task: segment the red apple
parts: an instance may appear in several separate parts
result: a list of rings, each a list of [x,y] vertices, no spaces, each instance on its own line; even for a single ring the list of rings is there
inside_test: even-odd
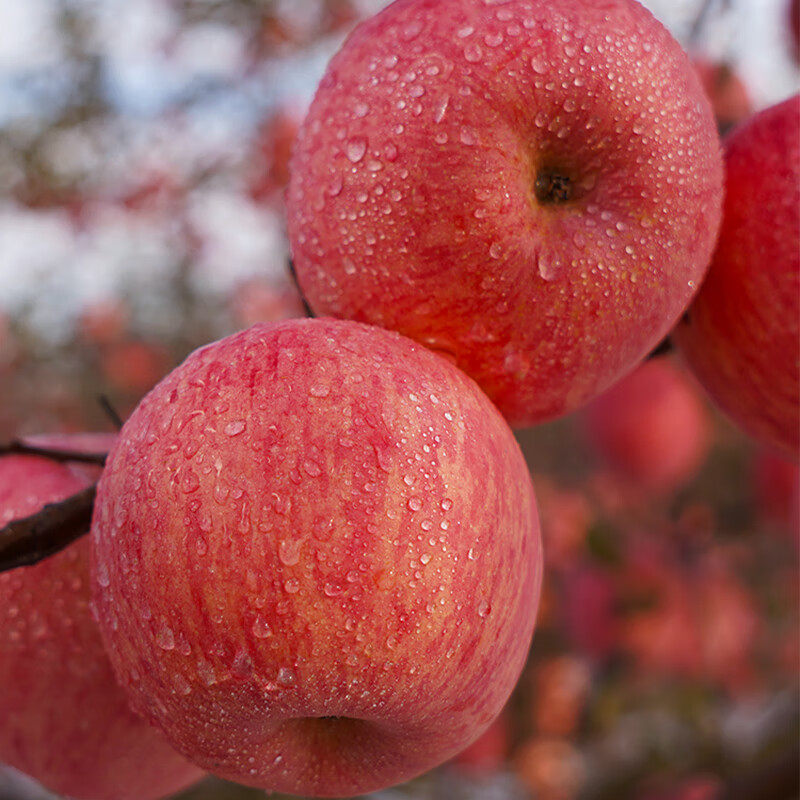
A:
[[[752,102],[746,84],[733,66],[726,61],[714,61],[698,55],[692,62],[712,106],[719,130],[724,133],[734,125],[742,121],[752,113]]]
[[[584,403],[628,370],[661,340],[684,310],[706,270],[719,222],[722,185],[721,155],[714,117],[688,57],[663,26],[635,0],[513,0],[501,4],[472,0],[398,0],[356,28],[330,63],[295,142],[286,201],[290,242],[300,285],[315,312],[370,322],[394,329],[447,354],[480,384],[514,426],[560,416]]]
[[[710,449],[710,419],[704,402],[698,390],[683,370],[667,357],[649,359],[590,404],[581,415],[582,427],[589,443],[603,461],[629,480],[647,490],[669,492],[692,479],[704,461]]]
[[[800,456],[800,212],[800,94],[761,111],[733,130],[725,142],[726,190],[723,221],[713,261],[702,287],[685,318],[674,333],[674,339],[695,374],[716,404],[748,434],[796,459]]]
[[[220,777],[276,791],[327,796],[362,793],[403,781],[448,759],[480,735],[501,710],[520,673],[530,644],[540,588],[542,560],[536,504],[527,467],[508,425],[475,384],[448,361],[396,333],[348,321],[297,319],[255,326],[197,351],[153,389],[126,422],[100,482],[93,526],[94,597],[101,628],[116,672],[136,707],[163,729],[175,748]]]
[[[25,772],[52,790],[82,800],[145,800],[170,795],[198,779],[203,774],[177,754],[157,731],[129,708],[126,695],[116,682],[96,624],[90,613],[89,546],[88,536],[36,565],[0,573],[0,749],[0,761]],[[36,512],[46,503],[60,500],[89,484],[87,473],[39,456],[9,455],[0,458],[0,525]],[[109,436],[38,438],[36,443],[94,452],[97,447],[108,448]]]

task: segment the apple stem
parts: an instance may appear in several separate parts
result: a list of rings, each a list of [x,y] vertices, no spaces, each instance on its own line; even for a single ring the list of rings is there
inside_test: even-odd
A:
[[[89,531],[96,493],[96,483],[60,501],[47,504],[39,511],[30,516],[13,520],[0,530],[0,572],[35,564],[63,549]]]

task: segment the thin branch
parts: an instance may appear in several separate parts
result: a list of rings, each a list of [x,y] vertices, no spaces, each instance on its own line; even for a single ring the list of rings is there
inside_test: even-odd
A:
[[[0,530],[0,572],[34,564],[63,549],[89,531],[96,492],[96,483],[61,501],[45,505],[40,511],[30,516],[12,521]]]
[[[102,394],[98,397],[98,401],[102,409],[105,413],[118,432],[121,429],[124,423],[122,419],[107,396]]]
[[[104,452],[91,453],[55,447],[43,446],[17,439],[12,439],[9,443],[0,444],[0,456],[13,454],[36,455],[58,462],[80,462],[103,466],[108,454]]]

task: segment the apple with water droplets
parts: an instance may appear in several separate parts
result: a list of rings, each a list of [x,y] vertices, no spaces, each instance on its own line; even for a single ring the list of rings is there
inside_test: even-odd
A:
[[[722,225],[712,263],[703,285],[673,337],[686,361],[714,402],[742,429],[761,442],[798,461],[800,453],[800,93],[760,111],[732,130],[725,141],[726,191]]]
[[[707,267],[719,223],[722,192],[721,152],[713,113],[688,57],[663,26],[635,0],[449,0],[397,0],[354,30],[329,64],[296,139],[287,194],[288,231],[298,281],[314,312],[387,326],[447,355],[479,383],[513,425],[521,426],[560,416],[582,405],[628,371],[666,335],[690,301]]]
[[[542,555],[536,503],[527,464],[506,421],[475,383],[447,360],[399,334],[352,321],[297,319],[259,324],[196,351],[147,395],[125,424],[100,481],[92,532],[95,605],[112,662],[135,707],[157,724],[180,752],[213,774],[248,785],[295,794],[333,796],[359,794],[404,781],[448,759],[480,735],[501,710],[520,673],[530,645],[541,584]]]
[[[97,625],[90,612],[89,540],[85,537],[38,564],[0,572],[0,761],[27,774],[51,790],[81,800],[148,800],[168,796],[200,779],[204,773],[177,754],[158,731],[130,709],[126,694],[116,683]],[[93,478],[85,465],[59,463],[41,456],[14,454],[0,457],[0,526],[39,511],[46,503],[56,502],[86,487]],[[80,452],[105,452],[115,435],[75,434],[32,438],[28,443]]]

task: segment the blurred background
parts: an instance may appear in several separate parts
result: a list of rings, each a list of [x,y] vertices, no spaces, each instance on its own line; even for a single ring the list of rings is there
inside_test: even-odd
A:
[[[282,202],[292,139],[326,64],[354,23],[387,4],[381,0],[0,0],[0,438],[50,431],[114,429],[100,396],[124,419],[145,392],[194,348],[260,320],[275,320],[305,313],[289,272]],[[773,799],[797,797],[800,737],[798,545],[800,532],[797,467],[753,445],[715,412],[671,355],[649,361],[590,408],[571,417],[519,433],[540,499],[548,567],[541,618],[528,665],[505,712],[483,738],[451,764],[375,798],[594,800],[602,798],[649,800]],[[786,0],[646,0],[694,59],[723,131],[754,111],[800,90],[797,4]],[[209,778],[181,800],[253,799],[265,795]],[[0,767],[0,799],[49,797],[20,776]]]

